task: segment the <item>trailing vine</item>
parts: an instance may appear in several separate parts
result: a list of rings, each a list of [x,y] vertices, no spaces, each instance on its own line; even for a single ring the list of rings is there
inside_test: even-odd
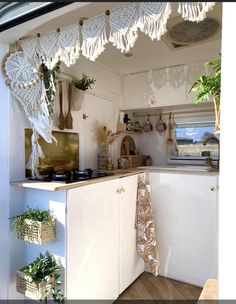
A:
[[[24,274],[28,276],[30,282],[32,283],[38,284],[43,282],[45,285],[45,295],[46,293],[44,300],[46,304],[48,299],[51,294],[54,301],[61,304],[65,303],[65,298],[63,292],[58,287],[63,283],[60,279],[60,266],[57,262],[54,256],[50,255],[48,251],[44,255],[40,253],[40,256],[32,263],[22,268],[21,270]]]
[[[59,77],[57,75],[60,71],[60,67],[61,61],[58,61],[52,69],[48,69],[46,65],[43,63],[41,64],[40,69],[43,79],[46,91],[47,99],[48,110],[51,117],[53,116],[54,101],[56,92],[56,88],[59,81]]]
[[[11,226],[11,230],[21,237],[24,236],[25,230],[25,222],[24,222],[26,219],[29,220],[41,222],[45,223],[49,228],[54,226],[52,225],[54,225],[53,219],[54,220],[49,210],[44,210],[34,209],[27,206],[28,210],[24,213],[10,218],[11,221],[12,219]],[[34,237],[32,236],[34,235],[29,233],[28,236],[29,238]],[[30,240],[33,241],[33,239]]]

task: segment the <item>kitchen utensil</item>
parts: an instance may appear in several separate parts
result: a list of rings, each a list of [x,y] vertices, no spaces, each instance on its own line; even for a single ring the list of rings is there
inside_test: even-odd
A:
[[[170,112],[169,117],[168,130],[168,134],[166,142],[166,144],[170,145],[173,144],[172,133],[173,126],[171,122],[171,114]]]
[[[149,115],[148,114],[146,121],[143,126],[144,133],[145,132],[149,132],[153,130],[153,126],[150,121],[149,119]]]
[[[68,86],[68,112],[65,119],[66,127],[68,129],[73,129],[73,119],[71,113],[71,103],[72,89],[72,85],[69,81]]]
[[[60,107],[59,120],[58,127],[60,130],[64,130],[65,128],[65,119],[63,113],[63,99],[62,88],[62,84],[63,83],[59,82],[59,103]]]
[[[159,132],[163,132],[165,131],[167,127],[166,124],[162,119],[162,114],[160,113],[159,119],[156,126],[156,130]]]

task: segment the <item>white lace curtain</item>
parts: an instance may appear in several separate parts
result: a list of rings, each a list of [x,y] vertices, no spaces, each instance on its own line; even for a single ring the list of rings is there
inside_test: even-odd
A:
[[[106,33],[106,13],[96,16],[84,21],[82,26],[75,24],[64,27],[59,30],[43,35],[22,40],[21,45],[25,54],[33,65],[37,67],[39,63],[43,60],[50,69],[59,59],[68,66],[72,65],[81,54],[90,60],[94,61],[105,49],[105,45],[110,42],[118,49],[122,52],[128,52],[134,45],[138,37],[138,29],[147,35],[153,40],[160,40],[162,35],[166,33],[166,25],[172,9],[172,2],[142,2],[138,3],[132,2],[128,2],[122,6],[111,10],[108,17],[109,19],[110,33],[108,39]],[[200,22],[206,17],[206,13],[215,6],[215,2],[179,2],[178,13],[186,20],[196,22]]]

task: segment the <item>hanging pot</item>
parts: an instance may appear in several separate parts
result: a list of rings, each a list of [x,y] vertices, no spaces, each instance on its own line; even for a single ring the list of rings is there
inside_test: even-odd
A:
[[[150,121],[149,118],[149,114],[148,116],[145,123],[144,123],[143,127],[143,131],[145,132],[149,132],[153,130],[153,126]]]
[[[160,112],[159,121],[157,122],[156,129],[158,132],[163,132],[165,131],[167,127],[165,122],[162,120],[162,115]]]
[[[83,100],[84,100],[85,92],[85,91],[79,89],[74,86],[73,85],[72,91],[72,95],[71,104],[72,108],[71,109],[75,111],[79,111],[81,109]]]

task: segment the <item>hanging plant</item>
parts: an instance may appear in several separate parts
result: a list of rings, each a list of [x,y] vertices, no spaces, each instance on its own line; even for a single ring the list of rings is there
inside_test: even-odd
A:
[[[57,262],[54,256],[50,255],[48,251],[44,255],[40,254],[40,255],[33,263],[29,264],[22,268],[17,273],[17,291],[30,297],[39,300],[44,300],[47,304],[48,297],[52,297],[55,302],[60,304],[65,303],[65,298],[61,290],[62,289],[57,288],[63,283],[60,280],[60,266]]]
[[[51,214],[49,210],[43,210],[35,209],[28,207],[27,211],[20,215],[10,218],[12,220],[11,227],[12,231],[16,233],[18,238],[26,241],[38,244],[43,244],[55,240],[56,236],[55,218]]]
[[[82,78],[77,80],[73,80],[72,82],[74,86],[78,89],[83,90],[81,91],[85,91],[92,88],[91,85],[92,84],[94,84],[96,80],[92,78],[89,78],[89,76],[83,73],[82,76]]]
[[[52,69],[50,69],[45,65],[47,64],[42,63],[40,67],[40,71],[42,75],[46,91],[47,99],[47,104],[49,113],[52,118],[53,114],[54,102],[56,92],[56,88],[59,80],[60,80],[58,76],[57,75],[60,71],[60,66],[61,62],[59,60]]]
[[[195,92],[196,96],[193,102],[195,104],[193,105],[198,105],[203,102],[205,101],[209,101],[210,97],[213,97],[216,118],[215,119],[215,132],[216,134],[220,134],[220,108],[221,86],[221,57],[218,57],[220,58],[211,61],[205,64],[204,66],[212,68],[213,72],[213,75],[204,75],[198,78],[192,86],[190,90],[190,92]]]

